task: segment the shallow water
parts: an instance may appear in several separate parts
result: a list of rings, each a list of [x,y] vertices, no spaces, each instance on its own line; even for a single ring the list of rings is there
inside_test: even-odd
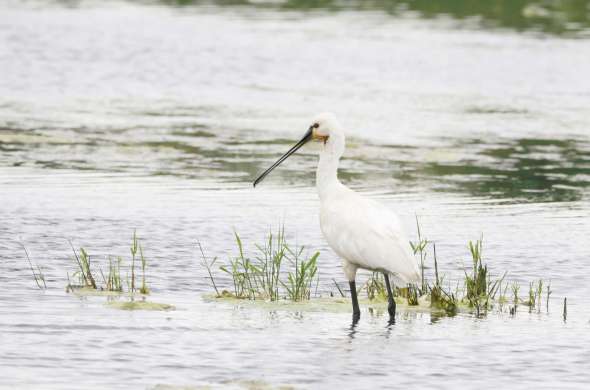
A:
[[[577,19],[554,9],[552,23],[522,5],[521,20],[507,19],[486,9],[420,8],[421,2],[400,2],[393,8],[378,2],[365,9],[328,2],[321,8],[299,3],[220,6],[186,2],[5,2],[0,9],[0,382],[2,388],[151,388],[158,385],[244,387],[249,379],[299,388],[438,387],[583,388],[590,380],[590,308],[588,304],[590,209],[590,79],[584,69],[590,69],[587,4],[576,4]],[[484,257],[496,274],[509,269],[508,279],[522,282],[521,297],[532,279],[550,279],[553,292],[549,313],[494,314],[479,319],[464,314],[451,318],[401,311],[396,325],[388,326],[384,313],[364,311],[360,324],[351,330],[349,312],[298,312],[214,303],[202,298],[211,291],[195,245],[200,240],[209,256],[234,254],[233,228],[251,248],[272,227],[284,222],[290,238],[320,252],[320,295],[333,290],[332,279],[344,281],[339,262],[320,236],[314,180],[315,150],[311,147],[294,156],[254,191],[250,181],[301,136],[311,115],[322,110],[334,111],[348,130],[349,140],[340,175],[344,183],[383,202],[398,212],[414,237],[414,215],[419,214],[423,231],[436,242],[439,265],[450,281],[460,277],[469,261],[466,242],[484,235]],[[127,256],[133,228],[140,234],[149,263],[148,278],[154,301],[173,304],[175,312],[121,311],[105,306],[106,297],[76,297],[65,293],[66,275],[74,270],[67,239],[87,248],[97,263],[109,255]],[[46,275],[49,289],[37,291],[19,242],[23,242]],[[568,321],[561,317],[561,301],[568,296]]]

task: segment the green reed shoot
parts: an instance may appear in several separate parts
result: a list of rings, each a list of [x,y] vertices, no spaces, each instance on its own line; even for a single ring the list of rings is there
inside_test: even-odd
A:
[[[270,231],[268,237],[263,246],[257,244],[256,247],[259,253],[255,258],[256,264],[252,266],[253,275],[256,287],[263,291],[263,296],[272,301],[279,299],[279,285],[285,283],[280,283],[280,274],[283,261],[289,252],[293,253],[290,249],[286,241],[285,236],[284,227],[278,229],[277,234],[273,236]],[[296,269],[295,281],[299,281],[298,277],[297,263],[299,254],[295,253]]]
[[[513,282],[511,285],[511,288],[513,296],[513,301],[514,305],[518,305],[519,301],[519,295],[520,286],[517,282]]]
[[[217,297],[221,296],[218,289],[213,276],[212,271],[211,269],[216,262],[217,261],[217,257],[215,257],[209,262],[206,257],[204,251],[200,242],[197,242],[201,255],[201,264],[205,267],[207,271],[213,287],[215,291]]]
[[[531,309],[534,307],[535,307],[536,299],[536,293],[534,287],[534,282],[530,282],[529,285],[528,297],[528,301],[524,303]]]
[[[407,301],[409,306],[415,306],[419,305],[419,293],[418,288],[413,285],[409,285],[407,289]]]
[[[100,270],[105,286],[106,291],[120,292],[124,291],[123,290],[122,282],[120,274],[120,267],[122,260],[119,256],[114,262],[110,256],[109,258],[108,276],[106,278],[101,270]]]
[[[74,258],[78,266],[78,270],[74,274],[73,276],[78,276],[79,281],[79,285],[93,289],[97,289],[97,285],[94,277],[92,273],[90,257],[84,248],[80,248],[80,256],[75,250],[71,241],[69,241],[72,250],[74,254]]]
[[[543,280],[541,279],[538,280],[536,291],[536,301],[538,310],[540,311],[542,303],[543,285]]]
[[[369,279],[367,281],[365,285],[366,286],[367,296],[369,300],[376,300],[374,299],[383,300],[388,300],[387,292],[383,275],[381,272],[373,272]]]
[[[447,314],[452,315],[456,313],[458,309],[458,301],[455,294],[445,291],[442,287],[442,280],[439,276],[437,259],[436,252],[436,246],[433,242],[433,251],[435,274],[435,283],[433,286],[429,286],[430,292],[431,307],[433,307],[444,310]]]
[[[506,274],[499,279],[492,281],[490,274],[489,276],[487,265],[483,264],[482,255],[483,239],[481,238],[474,243],[470,240],[468,246],[472,256],[473,266],[471,275],[465,271],[466,298],[470,306],[476,310],[476,314],[479,315],[482,309],[487,310],[495,297],[500,285]]]
[[[549,306],[550,296],[552,293],[551,286],[551,282],[549,279],[549,281],[546,288],[546,311],[549,312]]]
[[[298,251],[297,248],[293,251],[287,248],[288,252],[291,255],[288,258],[294,267],[294,272],[288,272],[287,283],[281,282],[281,283],[288,293],[288,299],[295,301],[308,300],[311,296],[311,288],[314,278],[317,273],[317,258],[320,256],[318,251],[307,260],[301,259],[301,255],[305,247],[301,247]]]
[[[40,267],[39,267],[37,263],[34,267],[29,255],[29,254],[24,244],[20,243],[24,251],[33,277],[36,284],[39,289],[46,289],[47,287],[45,277]]]
[[[245,256],[241,239],[235,231],[234,234],[239,253],[238,256],[229,260],[230,268],[224,265],[219,267],[221,270],[229,274],[232,278],[234,292],[233,293],[234,297],[238,298],[257,299],[257,292],[255,288],[256,282],[252,280],[253,278],[252,272],[258,270],[254,267],[253,269],[250,259]]]
[[[133,292],[135,291],[135,262],[138,249],[138,242],[136,232],[136,230],[134,230],[131,247],[130,246],[130,250],[132,257],[131,270],[130,291]]]
[[[421,280],[421,291],[426,292],[427,290],[427,282],[425,278],[424,272],[425,268],[425,260],[427,255],[426,248],[429,242],[427,239],[422,237],[421,231],[419,223],[418,217],[416,214],[416,222],[418,238],[417,242],[409,241],[414,254],[415,256],[418,252],[420,256]]]
[[[143,250],[141,244],[139,244],[139,250],[141,262],[142,270],[142,281],[140,290],[139,290],[141,294],[149,294],[149,290],[147,286],[146,279],[146,273],[147,261],[145,257],[144,258]]]
[[[260,271],[252,264],[251,260],[244,255],[243,244],[237,232],[234,232],[235,239],[238,247],[239,255],[234,258],[230,258],[229,262],[231,268],[224,266],[220,266],[221,270],[229,274],[232,278],[234,290],[233,295],[237,298],[241,298],[254,299],[258,298],[258,290],[255,288],[257,284],[253,273]],[[272,235],[270,241],[272,242]]]

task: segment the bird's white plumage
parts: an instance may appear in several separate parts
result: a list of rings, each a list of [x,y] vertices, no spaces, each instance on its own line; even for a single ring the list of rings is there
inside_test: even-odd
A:
[[[354,280],[356,268],[366,269],[391,273],[398,283],[413,283],[419,281],[419,269],[410,251],[409,242],[396,215],[380,204],[365,198],[343,186],[341,190],[321,202],[320,215],[320,224],[322,232],[332,249],[343,259],[345,271],[349,280]]]
[[[342,258],[345,273],[349,281],[353,281],[358,268],[390,273],[398,283],[414,283],[420,280],[419,268],[411,252],[409,243],[398,217],[391,210],[375,201],[365,198],[341,184],[337,178],[338,162],[345,149],[345,138],[340,126],[332,114],[322,114],[314,119],[319,136],[328,136],[322,147],[316,177],[316,183],[320,199],[320,223],[322,232],[331,248]]]

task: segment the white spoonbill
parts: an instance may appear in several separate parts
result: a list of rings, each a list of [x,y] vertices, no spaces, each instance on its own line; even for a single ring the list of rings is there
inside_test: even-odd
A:
[[[321,230],[329,245],[342,260],[345,275],[349,281],[353,308],[353,321],[359,320],[360,316],[355,280],[356,273],[359,268],[383,273],[388,293],[388,309],[390,316],[394,320],[396,307],[389,278],[390,274],[396,283],[414,283],[420,280],[419,268],[410,250],[409,242],[397,216],[386,207],[373,200],[365,198],[345,186],[338,180],[337,173],[339,161],[345,149],[345,136],[339,123],[332,113],[323,113],[316,117],[302,139],[254,181],[254,187],[260,182],[276,167],[305,144],[313,140],[320,141],[322,145],[316,173],[316,185],[320,201],[320,224]]]

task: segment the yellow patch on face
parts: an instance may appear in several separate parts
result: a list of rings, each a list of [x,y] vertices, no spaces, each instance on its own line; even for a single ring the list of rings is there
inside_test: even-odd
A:
[[[322,141],[325,145],[327,141],[329,137],[330,136],[322,135],[318,134],[316,129],[314,128],[312,131],[312,139],[320,141]]]

